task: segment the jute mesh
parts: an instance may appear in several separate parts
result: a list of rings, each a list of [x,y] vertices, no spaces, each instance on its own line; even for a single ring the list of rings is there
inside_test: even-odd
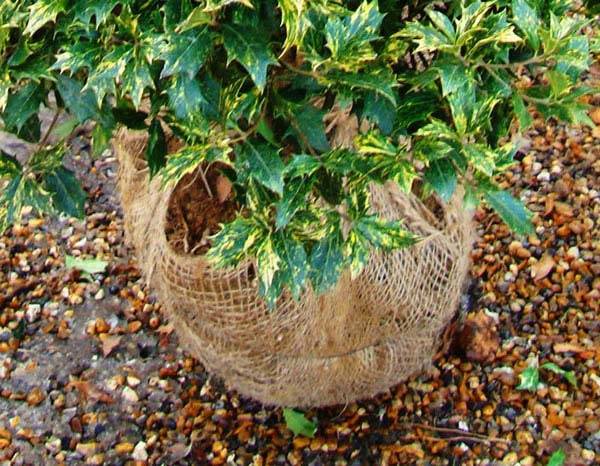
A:
[[[230,270],[214,269],[201,256],[181,255],[170,246],[165,231],[168,204],[174,188],[161,189],[159,179],[149,180],[144,155],[147,138],[146,133],[121,130],[113,141],[120,165],[118,183],[124,214],[126,236],[135,249],[142,270],[158,296],[185,349],[200,360],[210,372],[222,377],[227,386],[267,404],[298,407],[340,404],[375,395],[428,367],[440,343],[441,333],[456,311],[468,269],[473,230],[471,216],[461,208],[458,197],[435,213],[415,196],[405,194],[391,184],[373,188],[374,209],[387,219],[403,219],[406,227],[424,239],[416,246],[389,254],[375,254],[359,277],[352,280],[347,272],[332,291],[318,296],[307,290],[298,303],[284,294],[273,311],[258,296],[256,278],[250,262]]]

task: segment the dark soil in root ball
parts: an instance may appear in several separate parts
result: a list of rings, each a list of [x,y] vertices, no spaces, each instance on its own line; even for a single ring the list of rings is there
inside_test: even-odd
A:
[[[225,166],[221,164],[213,164],[206,172],[205,179],[210,189],[210,194],[207,190],[202,175],[198,170],[183,177],[177,185],[171,196],[168,209],[166,234],[171,247],[180,254],[186,254],[201,255],[206,253],[210,247],[209,237],[220,231],[220,225],[232,221],[235,217],[238,210],[238,205],[232,198],[231,184],[221,171]]]

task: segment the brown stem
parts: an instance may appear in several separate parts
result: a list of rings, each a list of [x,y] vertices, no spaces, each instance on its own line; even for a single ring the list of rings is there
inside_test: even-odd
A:
[[[38,150],[42,148],[48,140],[49,137],[57,122],[60,115],[60,111],[61,110],[57,109],[51,122],[46,132],[40,142],[38,146]]]

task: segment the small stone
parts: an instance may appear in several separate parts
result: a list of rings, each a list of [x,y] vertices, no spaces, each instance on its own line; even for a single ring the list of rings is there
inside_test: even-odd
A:
[[[550,181],[550,174],[547,170],[543,170],[537,175],[537,179],[542,182],[546,182]]]
[[[127,386],[123,388],[122,395],[125,400],[131,403],[136,403],[139,401],[139,397],[137,393],[132,389],[131,388]]]
[[[135,388],[137,386],[141,383],[140,379],[134,376],[130,376],[132,375],[126,377],[127,384],[131,387]]]
[[[141,328],[142,327],[142,323],[140,321],[136,320],[135,321],[129,322],[128,325],[128,329],[129,333],[134,333],[138,332]]]
[[[116,453],[120,455],[123,455],[131,453],[134,449],[134,445],[131,443],[127,442],[123,442],[118,444],[114,447]]]
[[[600,431],[600,420],[595,419],[591,419],[587,421],[586,421],[584,425],[584,429],[589,433],[594,433],[598,431]]]
[[[45,444],[46,449],[52,454],[57,454],[61,449],[61,441],[60,439],[55,437],[51,437]]]
[[[0,428],[0,439],[5,439],[10,441],[12,439],[12,435],[10,431],[8,429],[1,427]]]
[[[39,317],[41,312],[41,306],[38,304],[29,304],[25,312],[25,316],[28,323],[32,323],[38,320]]]
[[[108,324],[104,319],[100,318],[96,320],[95,325],[95,332],[99,334],[102,333],[106,333],[110,330],[110,326]]]
[[[105,294],[105,293],[104,289],[100,289],[94,296],[94,299],[97,300],[101,300],[104,298]]]
[[[137,461],[146,461],[148,458],[148,454],[146,450],[146,443],[142,441],[141,441],[136,444],[132,454],[132,458]]]
[[[86,464],[96,466],[100,466],[104,464],[105,464],[105,455],[102,453],[97,453],[87,459]]]
[[[92,441],[93,442],[79,443],[78,443],[75,450],[80,454],[86,457],[92,456],[96,451],[97,447],[97,443]]]
[[[581,452],[582,458],[586,461],[591,462],[595,460],[596,456],[594,452],[594,451],[583,449]]]
[[[38,387],[35,387],[35,388],[31,390],[27,396],[26,400],[29,405],[32,406],[37,406],[45,399],[45,395],[43,391]]]
[[[509,452],[508,454],[504,456],[503,460],[503,464],[509,465],[513,465],[517,463],[518,461],[518,457],[517,453],[513,452]]]
[[[578,259],[580,255],[580,251],[578,247],[574,246],[574,247],[569,248],[567,252],[567,257],[568,257],[572,259]]]

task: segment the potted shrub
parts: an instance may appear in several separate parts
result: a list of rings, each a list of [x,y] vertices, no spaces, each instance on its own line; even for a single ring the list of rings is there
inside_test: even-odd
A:
[[[231,386],[270,404],[325,405],[376,394],[427,365],[438,345],[439,335],[455,311],[468,266],[472,211],[480,201],[490,206],[518,234],[532,234],[530,215],[519,200],[500,188],[493,178],[509,168],[518,149],[514,135],[533,123],[529,110],[577,124],[591,124],[582,96],[590,92],[578,79],[589,68],[592,45],[585,34],[585,9],[570,11],[571,2],[555,0],[433,2],[292,0],[121,0],[68,2],[64,0],[4,1],[0,7],[0,109],[4,131],[31,143],[25,153],[0,154],[0,176],[5,180],[0,205],[0,227],[18,220],[22,205],[82,217],[85,197],[74,176],[61,164],[70,132],[77,126],[92,120],[92,151],[99,155],[113,139],[120,163],[119,184],[128,236],[177,331],[190,350]],[[39,108],[54,110],[55,117],[40,129]]]

